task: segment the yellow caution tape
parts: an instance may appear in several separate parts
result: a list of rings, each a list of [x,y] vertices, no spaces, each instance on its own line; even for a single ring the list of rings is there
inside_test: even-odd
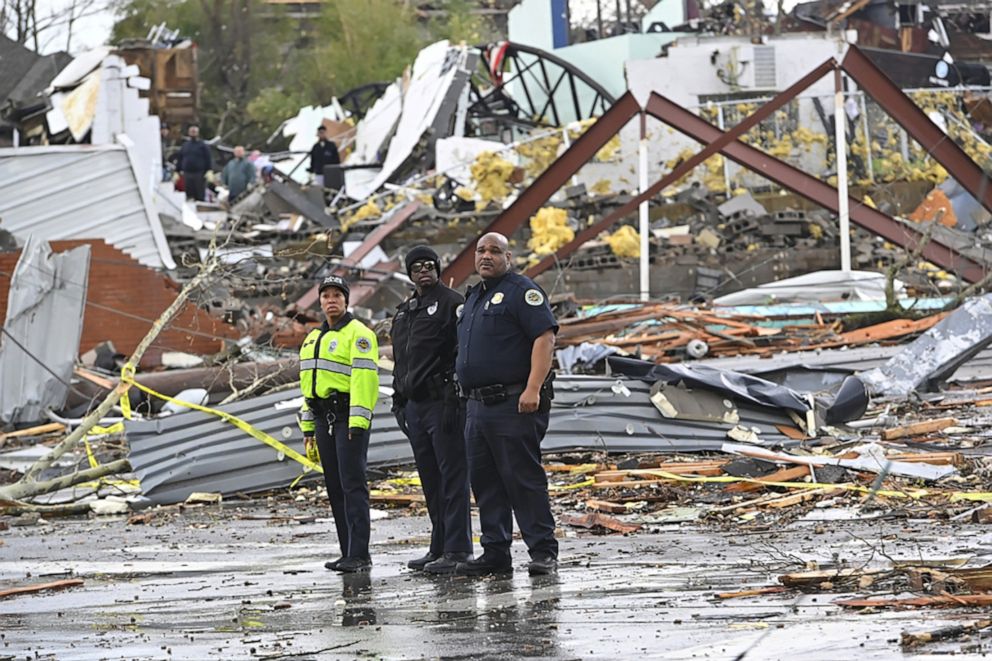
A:
[[[87,436],[106,435],[121,433],[124,431],[124,427],[123,422],[118,422],[106,427],[95,425],[87,432]]]
[[[554,492],[572,490],[583,488],[595,484],[595,478],[591,478],[577,483],[564,485],[549,485],[549,491]]]
[[[121,407],[125,417],[130,420],[132,416],[126,390],[133,386],[146,393],[159,399],[187,408],[216,416],[240,429],[251,436],[301,464],[308,470],[323,472],[322,466],[318,463],[299,453],[263,431],[257,429],[240,418],[220,410],[184,401],[165,395],[137,382],[134,378],[134,366],[129,363],[124,365],[121,372],[121,384],[118,388],[124,387],[121,391]]]

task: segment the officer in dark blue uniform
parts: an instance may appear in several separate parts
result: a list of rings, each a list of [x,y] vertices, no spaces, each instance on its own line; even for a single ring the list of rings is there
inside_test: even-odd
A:
[[[482,556],[457,565],[456,574],[475,576],[512,572],[510,551],[513,515],[532,559],[527,568],[531,575],[551,574],[557,570],[558,545],[554,535],[555,525],[550,507],[546,475],[542,466],[540,445],[548,426],[551,397],[551,365],[558,326],[543,291],[533,281],[510,270],[511,258],[506,237],[492,232],[478,240],[474,264],[483,281],[469,289],[458,323],[458,350],[456,370],[462,392],[468,398],[466,432],[471,482],[480,514]]]
[[[393,410],[401,427],[410,440],[432,524],[431,542],[427,555],[407,563],[410,568],[437,574],[451,574],[459,562],[470,560],[472,549],[468,474],[464,436],[464,420],[454,378],[457,312],[464,302],[462,295],[439,282],[440,261],[436,252],[428,246],[416,246],[408,252],[405,259],[407,271],[416,288],[415,294],[399,306],[392,325],[393,370]]]

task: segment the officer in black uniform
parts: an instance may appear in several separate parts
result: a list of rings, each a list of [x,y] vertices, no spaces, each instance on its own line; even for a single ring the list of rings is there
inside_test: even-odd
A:
[[[452,574],[458,563],[470,559],[472,550],[469,496],[469,482],[464,439],[464,419],[455,387],[454,370],[456,347],[456,313],[465,300],[460,294],[439,282],[440,261],[436,252],[428,246],[416,246],[406,256],[405,261],[408,274],[417,287],[413,296],[399,306],[392,325],[392,341],[394,362],[393,383],[393,410],[401,427],[410,440],[433,528],[429,550],[423,557],[408,562],[409,568],[439,574]]]
[[[479,510],[484,553],[478,558],[458,564],[455,574],[475,576],[512,572],[510,551],[513,514],[530,553],[529,574],[534,575],[552,574],[557,570],[558,545],[554,535],[555,525],[550,507],[546,476],[541,463],[540,445],[548,426],[551,397],[551,365],[558,326],[543,291],[531,279],[510,271],[511,257],[506,237],[492,232],[478,240],[474,264],[483,281],[469,289],[458,323],[458,348],[456,370],[462,392],[468,398],[466,432],[471,482]]]

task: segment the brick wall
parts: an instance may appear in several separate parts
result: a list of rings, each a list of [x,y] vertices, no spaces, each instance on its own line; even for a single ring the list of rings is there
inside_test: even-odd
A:
[[[180,286],[169,278],[140,264],[116,248],[100,240],[51,241],[52,252],[61,252],[85,244],[91,245],[90,269],[82,335],[79,350],[81,354],[108,339],[121,354],[130,355],[158,317],[175,299]],[[233,328],[188,302],[182,311],[146,352],[141,362],[144,367],[159,365],[163,351],[182,351],[194,354],[213,354],[223,347],[222,338],[237,339],[240,334]],[[20,256],[19,252],[0,253],[0,322],[5,319],[10,278]]]

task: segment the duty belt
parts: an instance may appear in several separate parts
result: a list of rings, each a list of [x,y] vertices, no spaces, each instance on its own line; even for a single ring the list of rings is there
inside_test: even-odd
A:
[[[523,393],[526,388],[525,384],[511,384],[509,385],[497,384],[467,390],[465,396],[469,399],[476,400],[488,405],[499,403],[506,400],[509,396]]]

